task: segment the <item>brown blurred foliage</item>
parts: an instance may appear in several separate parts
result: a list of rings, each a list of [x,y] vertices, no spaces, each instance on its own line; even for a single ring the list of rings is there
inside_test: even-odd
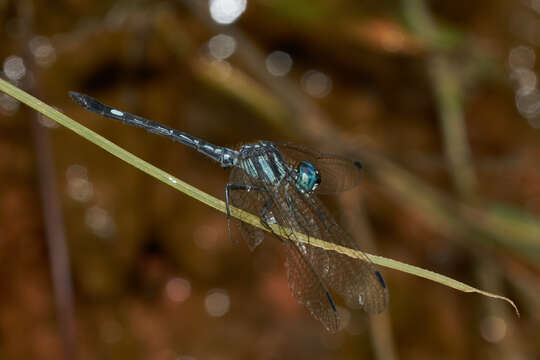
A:
[[[263,246],[251,254],[243,243],[230,244],[224,216],[159,183],[63,128],[42,126],[52,143],[52,162],[40,167],[39,155],[45,151],[32,125],[36,115],[0,93],[0,359],[57,359],[68,356],[84,359],[316,359],[397,358],[410,359],[537,358],[540,351],[539,282],[540,236],[540,126],[534,61],[540,41],[540,18],[531,1],[367,1],[247,0],[247,9],[233,25],[218,25],[209,17],[207,1],[4,1],[0,1],[2,77],[8,76],[7,60],[21,58],[27,69],[16,84],[135,154],[216,197],[223,198],[228,173],[194,151],[148,133],[89,114],[68,99],[68,90],[84,92],[118,108],[153,119],[220,145],[231,146],[260,139],[298,142],[359,158],[365,164],[365,184],[338,198],[324,198],[342,224],[368,251],[430,269],[475,286],[514,298],[523,314],[518,320],[505,303],[457,291],[394,271],[383,271],[392,299],[386,316],[370,319],[360,311],[348,311],[348,328],[330,336],[289,293],[279,242],[268,236]],[[49,226],[42,214],[55,210],[41,193],[46,176],[56,184],[72,274],[74,314],[62,302],[51,278],[55,248],[46,241]],[[292,69],[284,76],[272,76],[267,69],[267,56],[278,49],[292,58]],[[221,32],[234,38],[235,52],[224,60],[217,59],[208,42]],[[73,332],[65,323],[77,324]]]

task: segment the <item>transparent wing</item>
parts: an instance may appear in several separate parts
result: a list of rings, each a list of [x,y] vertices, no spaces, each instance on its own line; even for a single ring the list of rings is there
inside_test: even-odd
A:
[[[323,264],[329,258],[324,250],[299,242],[294,231],[305,233],[305,229],[301,223],[291,216],[287,192],[289,191],[286,184],[272,193],[273,206],[272,212],[276,221],[281,227],[275,235],[281,238],[287,257],[286,264],[288,272],[288,281],[290,289],[299,302],[309,310],[313,317],[319,320],[329,332],[335,332],[339,329],[340,323],[336,308],[331,296],[321,276],[320,269],[313,264],[312,258],[317,254],[317,265]]]
[[[337,155],[322,153],[304,146],[292,143],[277,143],[277,147],[286,161],[295,168],[301,160],[310,162],[319,170],[321,177],[321,183],[317,189],[317,193],[326,194],[344,191],[353,188],[359,184],[361,176],[361,165],[358,161],[354,161]]]
[[[361,259],[355,259],[337,252],[325,250],[308,245],[297,243],[305,258],[319,275],[325,285],[337,292],[342,296],[349,307],[356,308],[363,308],[367,313],[374,314],[382,312],[388,305],[389,297],[388,290],[382,276],[373,263],[360,250]],[[359,250],[357,243],[338,225],[322,202],[315,195],[308,196],[300,194],[293,189],[292,191],[284,190],[283,198],[284,202],[280,207],[282,212],[288,212],[288,216],[280,216],[279,219],[287,219],[279,225],[288,226],[311,237],[315,237],[332,243],[353,249]],[[295,238],[289,234],[290,239]]]
[[[288,186],[276,188],[261,169],[258,169],[259,179],[254,179],[247,175],[245,171],[239,168],[234,168],[231,174],[230,182],[264,187],[265,191],[235,191],[230,194],[233,205],[259,216],[262,223],[269,225],[275,223],[279,224],[283,227],[278,233],[274,233],[283,243],[286,255],[286,263],[289,287],[297,300],[307,308],[313,316],[320,321],[331,332],[337,331],[339,327],[339,318],[331,296],[317,271],[305,257],[305,247],[310,245],[301,244],[297,239],[292,229],[298,232],[302,232],[297,222],[284,209],[288,209],[284,196],[288,190]],[[261,230],[245,223],[235,219],[249,247],[254,249],[262,240],[263,234]],[[320,257],[326,257],[325,253],[321,250]],[[267,160],[272,160],[268,155]],[[293,187],[292,191],[296,191]]]
[[[304,304],[315,318],[321,321],[329,331],[336,331],[339,327],[339,318],[333,301],[327,288],[330,287],[343,296],[348,306],[355,308],[362,307],[367,313],[378,313],[384,310],[388,303],[388,291],[381,275],[365,255],[360,259],[354,259],[333,251],[329,251],[299,242],[295,232],[303,233],[310,237],[316,237],[332,243],[358,250],[358,246],[335,222],[326,208],[317,197],[302,195],[295,189],[295,182],[292,176],[285,178],[277,187],[272,185],[272,181],[265,177],[265,171],[257,168],[258,179],[250,178],[242,169],[235,169],[231,176],[231,182],[263,187],[266,191],[235,191],[232,204],[261,217],[261,222],[269,224],[276,223],[281,226],[275,235],[281,238],[286,250],[289,287],[300,303]],[[240,227],[250,247],[256,247],[262,239],[262,231],[247,224],[238,222]],[[304,156],[304,161],[315,161]],[[266,160],[272,161],[269,155]],[[254,165],[261,161],[254,161]]]
[[[322,283],[318,275],[306,260],[297,246],[292,241],[284,240],[283,243],[286,254],[286,264],[289,287],[291,291],[298,301],[307,307],[313,317],[320,321],[329,332],[336,332],[339,328],[339,317],[327,290]]]
[[[263,208],[267,202],[269,197],[265,192],[259,191],[231,190],[230,193],[230,204],[236,207],[246,211],[256,216],[260,216]],[[234,217],[230,220],[235,223],[248,247],[252,252],[264,240],[264,231]],[[249,185],[264,187],[262,181],[247,176],[243,170],[236,167],[232,169],[229,182],[234,184]]]
[[[316,196],[304,196],[300,195],[296,198],[298,202],[297,211],[302,213],[302,218],[314,220],[313,229],[317,229],[316,233],[320,233],[323,240],[339,245],[360,251],[361,259],[355,259],[343,254],[332,251],[327,251],[328,259],[320,260],[316,253],[311,257],[311,261],[315,268],[322,268],[321,275],[324,282],[343,297],[349,307],[357,308],[362,307],[367,313],[376,314],[385,310],[388,304],[389,296],[387,287],[381,274],[376,267],[359,248],[356,242],[337,224],[328,210]]]

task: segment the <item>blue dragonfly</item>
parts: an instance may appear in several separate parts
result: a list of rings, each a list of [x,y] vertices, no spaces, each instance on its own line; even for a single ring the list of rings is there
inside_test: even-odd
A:
[[[230,216],[231,205],[258,216],[262,225],[280,240],[285,250],[289,286],[293,294],[328,331],[336,333],[342,326],[336,306],[329,288],[342,296],[347,306],[351,308],[363,308],[368,314],[376,314],[385,310],[389,301],[389,294],[385,281],[376,267],[360,249],[357,244],[337,223],[317,195],[337,193],[350,189],[359,184],[362,166],[359,162],[335,155],[322,153],[297,144],[266,141],[243,145],[237,150],[214,145],[193,136],[150,120],[110,107],[87,95],[70,91],[70,96],[86,109],[100,115],[111,118],[165,137],[188,146],[216,161],[224,168],[231,168],[230,179],[225,188],[228,231],[231,235],[231,221],[237,225],[244,240],[252,252],[264,239],[264,231]],[[297,233],[359,251],[362,259],[355,259],[332,250],[325,250],[299,240]]]

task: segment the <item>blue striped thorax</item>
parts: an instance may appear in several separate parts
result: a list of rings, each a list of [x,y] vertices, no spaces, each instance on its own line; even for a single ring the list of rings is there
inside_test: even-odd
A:
[[[298,190],[302,193],[312,193],[318,187],[321,182],[321,178],[319,173],[315,166],[309,162],[303,161],[299,163],[297,168],[298,176],[296,182],[296,186]]]
[[[250,144],[242,146],[240,150],[240,161],[239,166],[250,176],[256,179],[259,179],[268,184],[275,186],[279,185],[289,171],[288,166],[283,159],[281,155],[274,145],[266,142],[261,142],[257,144]]]

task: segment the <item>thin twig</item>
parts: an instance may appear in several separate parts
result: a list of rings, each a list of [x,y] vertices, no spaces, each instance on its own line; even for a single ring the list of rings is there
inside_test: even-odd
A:
[[[160,181],[209,206],[224,213],[227,213],[224,201],[218,199],[156,167],[115,144],[91,130],[85,127],[48,105],[4,80],[0,78],[0,90],[20,101],[101,148],[120,159]],[[373,263],[424,278],[464,292],[481,294],[490,297],[504,300],[513,306],[519,317],[519,312],[513,301],[507,298],[481,290],[443,275],[395,260],[374,255],[331,243],[297,232],[292,229],[280,229],[279,225],[273,224],[268,228],[261,224],[259,217],[237,208],[230,206],[230,215],[270,233],[293,232],[298,241],[313,246],[326,250],[335,251],[350,257],[361,260],[366,256]]]
[[[64,358],[68,360],[77,359],[76,324],[74,313],[73,294],[69,255],[59,195],[56,183],[54,160],[50,138],[46,129],[39,122],[40,113],[32,113],[33,120],[32,125],[32,132],[35,145],[35,150],[39,176],[39,187],[44,221],[46,232],[46,237],[57,318],[58,322],[60,337],[62,343]],[[23,20],[20,24],[23,44],[28,44],[32,36],[33,6],[30,0],[18,1],[17,8],[19,15]],[[34,76],[32,85],[26,84],[27,88],[35,94],[39,94],[39,81],[32,55],[27,48],[24,52],[28,72]]]

